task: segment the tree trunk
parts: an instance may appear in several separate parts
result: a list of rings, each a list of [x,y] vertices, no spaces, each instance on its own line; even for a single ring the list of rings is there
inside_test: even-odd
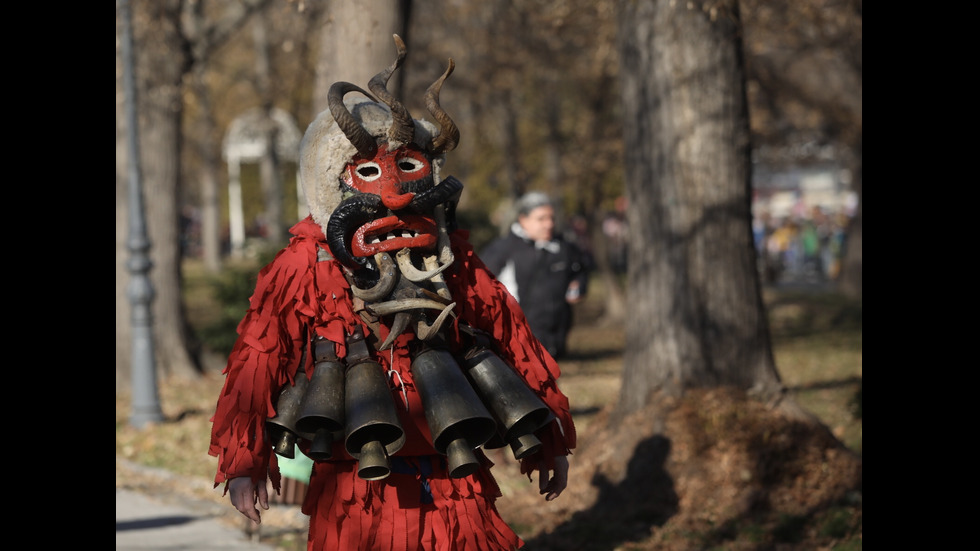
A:
[[[220,179],[218,175],[221,164],[209,138],[200,148],[202,163],[200,172],[201,234],[203,262],[206,269],[211,273],[218,273],[222,266],[220,214],[221,210],[219,185]],[[214,119],[210,92],[205,81],[205,64],[200,64],[194,71],[193,80],[200,104],[200,112],[198,120],[199,135],[210,138],[218,136]]]
[[[136,48],[136,78],[143,184],[152,268],[150,275],[156,298],[153,304],[153,324],[157,365],[162,376],[176,375],[189,376],[200,374],[199,360],[190,353],[190,337],[181,292],[181,270],[179,248],[179,212],[177,203],[180,181],[181,126],[183,109],[181,90],[183,75],[189,61],[183,56],[176,20],[180,2],[166,2],[172,5],[156,24],[134,25],[136,44],[145,46]],[[149,44],[157,44],[161,47],[145,47]]]
[[[410,0],[388,0],[372,2],[369,10],[358,3],[344,0],[328,0],[328,5],[323,11],[323,25],[320,31],[320,51],[316,66],[316,74],[314,103],[316,114],[327,109],[327,92],[334,82],[347,81],[366,89],[368,81],[381,70],[391,64],[397,54],[392,35],[397,34],[406,41],[410,53],[412,49],[407,35]],[[397,98],[401,89],[400,84],[402,76],[396,73],[387,87]]]
[[[266,231],[265,240],[269,248],[278,249],[288,242],[288,233],[284,221],[284,192],[280,170],[280,161],[276,145],[278,138],[278,128],[272,116],[275,101],[272,95],[270,57],[265,22],[259,17],[253,24],[253,36],[256,55],[256,76],[258,89],[265,115],[263,123],[267,146],[260,161],[260,180],[265,206],[263,215]]]
[[[151,305],[155,360],[159,378],[173,375],[192,376],[201,373],[199,362],[190,352],[190,341],[181,296],[180,273],[178,197],[181,105],[180,86],[186,59],[182,56],[176,29],[177,3],[168,2],[166,6],[154,5],[157,12],[151,15],[135,6],[133,11],[134,67],[141,158],[142,190],[151,265],[149,275],[154,294]],[[130,349],[130,310],[125,289],[129,278],[124,262],[117,262],[117,385],[128,385],[131,359],[127,355]],[[128,182],[125,177],[129,152],[117,156],[117,182]],[[124,103],[119,100],[117,107],[120,134],[116,140],[125,142],[126,122],[121,109]],[[124,239],[121,248],[117,239],[117,259],[128,257]],[[117,97],[122,97],[122,84],[117,78]],[[147,47],[149,43],[160,47]]]
[[[751,232],[750,193],[750,146],[737,1],[709,2],[697,1],[682,3],[663,1],[621,3],[620,24],[628,226],[631,234],[627,289],[631,314],[627,327],[622,390],[616,417],[641,409],[657,389],[676,396],[686,388],[731,385],[751,390],[761,399],[774,402],[785,393],[774,363]]]

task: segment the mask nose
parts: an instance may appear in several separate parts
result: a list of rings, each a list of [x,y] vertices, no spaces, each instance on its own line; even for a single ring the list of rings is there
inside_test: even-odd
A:
[[[426,158],[420,153],[411,150],[397,149],[389,152],[383,143],[374,157],[369,159],[358,158],[347,166],[346,181],[361,192],[377,195],[384,206],[393,211],[406,209],[415,197],[415,192],[403,192],[405,184],[430,175],[431,169]]]
[[[386,182],[382,187],[380,195],[383,204],[390,210],[395,211],[406,208],[411,202],[416,194],[412,193],[401,193],[401,181]]]

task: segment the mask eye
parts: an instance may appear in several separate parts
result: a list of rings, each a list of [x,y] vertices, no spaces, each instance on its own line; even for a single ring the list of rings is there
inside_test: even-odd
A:
[[[408,173],[415,172],[422,169],[425,165],[425,163],[417,158],[405,156],[397,160],[397,167],[403,172]]]
[[[365,162],[358,165],[355,170],[358,176],[364,181],[368,182],[373,181],[379,178],[381,174],[380,166],[374,162]]]

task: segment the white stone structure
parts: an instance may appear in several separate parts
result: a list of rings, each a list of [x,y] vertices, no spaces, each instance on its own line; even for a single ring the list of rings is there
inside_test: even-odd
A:
[[[222,149],[224,159],[228,167],[229,178],[228,187],[231,254],[240,257],[244,249],[245,237],[245,225],[240,176],[241,164],[260,162],[269,147],[265,125],[266,118],[264,109],[257,107],[247,111],[232,121],[225,136]],[[294,162],[298,161],[298,148],[302,136],[291,115],[282,109],[273,108],[271,112],[272,121],[277,126],[275,149],[278,158]],[[297,192],[300,219],[306,215],[304,210],[305,202],[301,186],[297,182]]]

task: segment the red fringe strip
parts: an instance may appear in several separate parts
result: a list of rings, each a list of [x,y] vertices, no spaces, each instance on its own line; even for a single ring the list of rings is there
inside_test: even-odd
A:
[[[422,505],[420,483],[414,475],[393,473],[382,481],[365,481],[356,476],[356,462],[317,462],[303,509],[311,518],[310,549],[317,551],[341,549],[371,549],[375,551],[511,551],[523,547],[523,542],[501,518],[495,506],[495,500],[500,494],[487,465],[475,474],[461,479],[449,478],[443,460],[438,457],[436,470],[428,480],[434,503]]]

